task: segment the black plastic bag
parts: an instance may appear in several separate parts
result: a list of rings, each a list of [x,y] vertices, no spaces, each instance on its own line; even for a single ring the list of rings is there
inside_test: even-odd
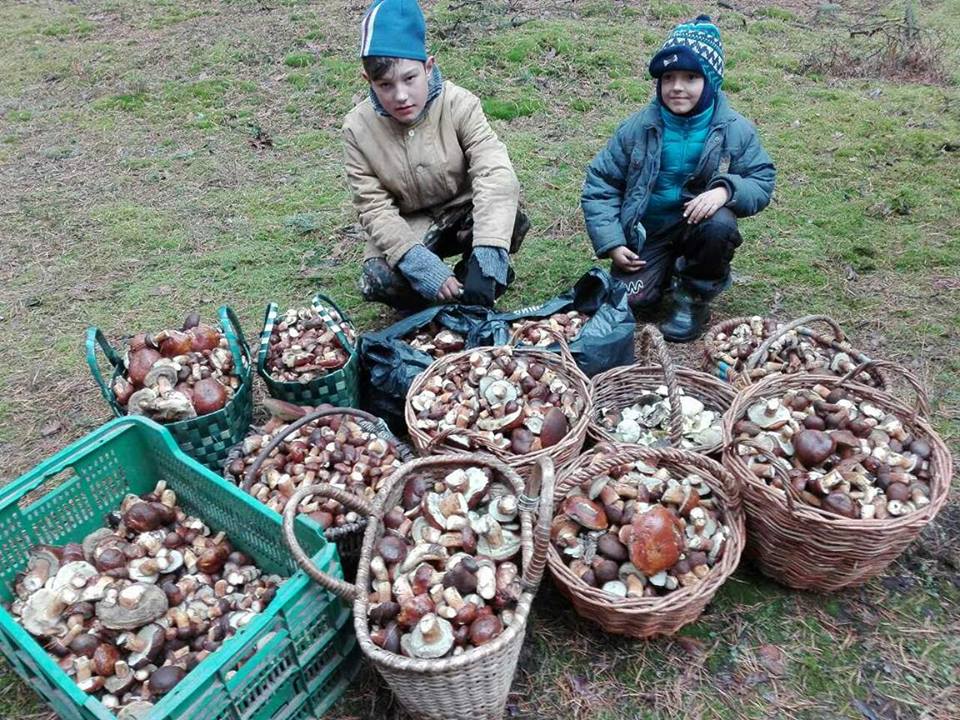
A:
[[[478,328],[473,337],[474,345],[500,345],[510,342],[510,325],[517,320],[545,318],[557,313],[575,310],[590,316],[577,336],[570,342],[570,349],[579,366],[588,377],[611,368],[635,362],[634,335],[636,322],[628,304],[626,287],[601,268],[593,268],[582,276],[572,289],[537,306],[507,313],[493,313],[488,321]],[[554,343],[546,349],[556,351],[558,346]]]
[[[360,350],[363,379],[361,386],[361,404],[364,409],[385,420],[396,433],[406,429],[403,417],[406,394],[414,378],[426,369],[435,360],[430,355],[413,347],[403,339],[434,322],[465,337],[467,348],[476,346],[476,330],[494,314],[491,310],[483,307],[452,304],[430,307],[414,314],[382,330],[360,336]]]

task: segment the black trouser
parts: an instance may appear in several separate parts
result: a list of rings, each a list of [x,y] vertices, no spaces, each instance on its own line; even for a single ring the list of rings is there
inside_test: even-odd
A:
[[[422,244],[441,258],[461,256],[454,268],[454,273],[462,282],[466,272],[466,265],[473,247],[473,207],[471,203],[450,210],[439,217],[422,237]],[[363,264],[360,286],[362,296],[367,301],[384,303],[400,310],[416,310],[430,305],[433,301],[425,298],[417,292],[399,270],[391,268],[383,257],[366,259]],[[513,254],[517,252],[530,226],[527,216],[518,208],[508,253]],[[513,281],[512,269],[508,276],[508,284]]]
[[[639,272],[630,275],[630,302],[635,306],[655,305],[672,283],[705,300],[710,300],[730,285],[730,265],[736,249],[742,242],[735,215],[728,208],[721,208],[710,218],[692,226],[682,221],[648,237],[638,256],[647,263]]]

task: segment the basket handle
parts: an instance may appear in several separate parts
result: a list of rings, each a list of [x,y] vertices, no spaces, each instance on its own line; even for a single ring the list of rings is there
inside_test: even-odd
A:
[[[93,378],[99,387],[104,398],[113,409],[119,411],[119,407],[112,391],[102,375],[100,367],[96,357],[96,352],[98,345],[114,369],[122,367],[123,361],[103,334],[99,328],[91,326],[87,328],[85,346],[87,363],[90,369]]]
[[[895,372],[908,382],[916,396],[915,411],[928,418],[932,412],[926,391],[917,377],[901,365],[886,360],[866,360],[840,378],[839,383],[853,382],[860,373],[878,369],[882,369]]]
[[[250,349],[243,334],[241,325],[234,311],[229,306],[225,305],[220,307],[217,311],[221,327],[225,336],[234,359],[234,364],[243,380],[244,371],[249,371]]]
[[[535,593],[542,579],[546,564],[550,541],[550,528],[553,517],[554,506],[555,472],[553,461],[548,457],[541,457],[533,468],[530,479],[525,487],[524,493],[520,498],[521,507],[526,507],[537,510],[537,519],[533,534],[533,552],[530,561],[526,566],[522,578],[522,583],[525,590]]]
[[[429,440],[423,448],[422,455],[433,455],[441,445],[453,435],[463,435],[482,449],[492,454],[498,459],[505,462],[515,457],[508,453],[484,436],[471,429],[448,428],[439,432]],[[462,449],[463,452],[469,452],[469,449]]]
[[[796,319],[784,325],[767,338],[747,360],[744,365],[744,370],[749,371],[755,369],[773,344],[789,331],[816,322],[821,322],[829,326],[833,333],[836,341],[840,342],[844,341],[844,333],[835,320],[825,315],[808,315]]]
[[[681,442],[683,426],[679,387],[676,377],[676,370],[662,335],[658,329],[652,324],[647,324],[641,330],[641,347],[640,354],[643,359],[650,355],[651,347],[655,352],[663,373],[670,403],[670,442],[673,447],[679,447]]]
[[[277,303],[269,302],[266,308],[261,333],[257,361],[258,370],[264,370],[269,346],[269,340],[274,326],[276,322],[276,317],[278,310]]]
[[[330,498],[374,521],[379,519],[373,507],[356,495],[327,484],[318,484],[303,487],[296,491],[287,503],[283,512],[283,538],[298,565],[313,579],[324,588],[352,602],[357,598],[361,591],[357,586],[335,578],[321,571],[305,553],[295,535],[294,528],[297,508],[305,498],[315,495]]]
[[[333,331],[343,347],[351,356],[355,354],[356,348],[354,344],[350,342],[343,330],[341,323],[345,323],[349,322],[346,315],[333,299],[317,291],[311,299],[311,304],[325,322],[329,329]],[[329,313],[325,305],[334,308],[341,318],[341,322],[335,321]]]
[[[260,452],[245,474],[241,487],[245,491],[249,491],[263,463],[273,450],[292,433],[307,424],[319,418],[334,415],[352,415],[367,423],[368,427],[363,428],[375,433],[385,440],[394,443],[397,447],[400,458],[405,462],[413,457],[412,451],[401,443],[389,430],[386,425],[380,418],[359,409],[343,407],[332,407],[324,409],[319,409],[309,413],[282,428]]]
[[[554,338],[559,348],[559,353],[564,364],[569,366],[578,367],[575,359],[573,356],[566,338],[560,332],[548,327],[539,327],[540,331]],[[519,326],[511,335],[508,344],[518,346],[524,345],[519,338],[525,328]]]

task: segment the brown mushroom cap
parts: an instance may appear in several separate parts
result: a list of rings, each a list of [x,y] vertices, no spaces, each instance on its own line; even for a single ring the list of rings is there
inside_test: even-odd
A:
[[[669,568],[677,562],[682,548],[682,539],[680,521],[662,505],[656,505],[646,512],[635,514],[631,525],[632,535],[629,547],[631,561],[640,571],[649,576]]]
[[[122,590],[116,603],[110,604],[103,600],[96,604],[96,613],[103,626],[111,629],[129,630],[142,627],[165,614],[168,608],[168,601],[165,592],[154,584],[136,583]]]
[[[157,696],[161,696],[171,691],[185,676],[186,672],[183,668],[176,665],[168,665],[158,669],[150,676],[149,685],[150,692]]]

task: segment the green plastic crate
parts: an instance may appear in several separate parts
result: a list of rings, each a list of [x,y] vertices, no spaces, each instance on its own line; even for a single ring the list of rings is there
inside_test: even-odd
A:
[[[199,665],[152,709],[150,720],[281,720],[319,717],[342,695],[357,668],[359,659],[349,608],[298,570],[282,539],[281,517],[181,452],[166,429],[140,416],[112,420],[0,490],[0,637],[0,650],[14,669],[64,720],[109,720],[115,716],[93,697],[82,692],[33,637],[17,624],[6,608],[13,598],[12,584],[17,573],[25,568],[29,548],[37,543],[62,544],[81,541],[85,535],[102,526],[106,514],[118,507],[125,494],[150,492],[161,479],[176,492],[180,505],[216,530],[223,530],[238,549],[250,555],[264,571],[287,577],[268,608]],[[299,518],[295,531],[317,564],[338,577],[343,577],[335,545],[325,541],[319,527],[307,518]]]

